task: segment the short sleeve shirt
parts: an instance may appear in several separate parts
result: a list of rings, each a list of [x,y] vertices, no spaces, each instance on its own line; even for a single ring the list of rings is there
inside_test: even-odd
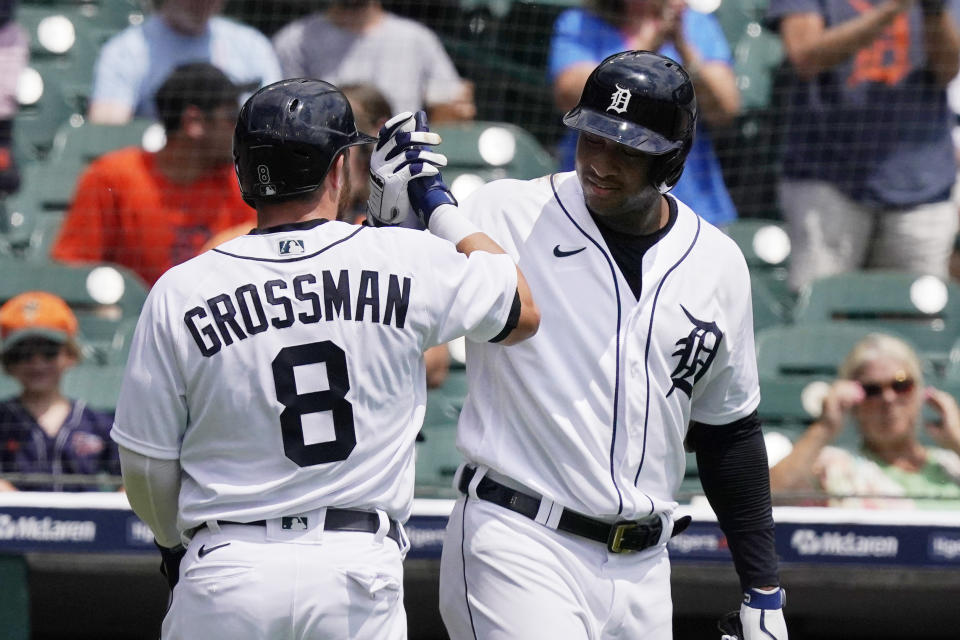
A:
[[[783,176],[794,180],[810,179],[830,182],[854,200],[872,206],[899,208],[947,199],[955,179],[955,162],[945,88],[937,86],[926,57],[921,6],[917,2],[906,12],[898,15],[876,40],[845,61],[807,81],[793,75],[788,91],[785,137],[783,147]],[[848,22],[878,4],[881,0],[772,0],[767,18],[775,25],[790,14],[815,13],[822,16],[827,29]]]
[[[207,29],[199,36],[186,35],[173,30],[160,16],[150,16],[142,25],[129,27],[106,42],[96,62],[91,100],[122,104],[132,108],[136,117],[157,118],[153,95],[176,67],[193,62],[208,62],[220,69],[236,84],[262,86],[280,80],[282,76],[279,63],[269,40],[256,29],[219,16],[210,19]]]

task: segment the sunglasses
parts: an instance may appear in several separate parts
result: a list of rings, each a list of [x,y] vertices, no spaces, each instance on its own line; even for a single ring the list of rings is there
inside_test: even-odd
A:
[[[860,383],[866,398],[875,398],[881,396],[887,388],[891,389],[898,395],[904,395],[914,390],[915,382],[912,378],[906,377],[899,377],[891,381],[883,383]]]
[[[17,364],[29,360],[38,355],[45,360],[50,361],[56,359],[61,352],[63,345],[53,342],[43,342],[17,345],[10,349],[3,357],[4,361],[9,365]]]

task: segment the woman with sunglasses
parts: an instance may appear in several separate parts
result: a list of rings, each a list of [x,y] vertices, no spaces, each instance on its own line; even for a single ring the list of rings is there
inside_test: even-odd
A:
[[[790,453],[771,469],[771,492],[823,492],[831,505],[877,507],[960,507],[960,410],[952,395],[932,387],[925,387],[918,357],[908,344],[896,337],[874,332],[857,343],[840,366],[839,375],[824,398],[822,414],[795,443]],[[831,445],[846,427],[849,417],[855,425],[861,437],[856,451]],[[937,447],[924,446],[918,439],[918,428],[925,403],[938,420],[926,424],[927,432]]]
[[[21,391],[17,397],[0,402],[0,491],[31,490],[62,491],[98,489],[96,484],[70,483],[60,476],[108,473],[119,475],[119,459],[116,446],[108,437],[112,422],[111,416],[91,410],[83,401],[66,398],[61,391],[61,379],[68,369],[78,362],[80,353],[76,340],[77,320],[65,301],[51,294],[35,291],[21,294],[7,301],[0,309],[0,359],[4,372],[20,383]],[[50,474],[49,483],[11,482],[3,478],[4,473],[31,474]]]

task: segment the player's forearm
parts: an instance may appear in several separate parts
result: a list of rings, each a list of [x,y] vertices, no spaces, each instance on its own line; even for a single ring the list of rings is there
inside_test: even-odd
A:
[[[824,27],[823,17],[815,13],[789,15],[781,23],[781,33],[787,56],[799,76],[807,80],[846,61],[858,51],[871,44],[901,11],[901,5],[893,0],[889,0],[844,23],[828,28]]]
[[[144,456],[120,446],[120,459],[124,485],[127,497],[134,512],[151,528],[158,543],[165,547],[174,547],[180,543],[180,537],[177,525],[177,517],[180,482],[180,468],[178,460],[161,460]]]

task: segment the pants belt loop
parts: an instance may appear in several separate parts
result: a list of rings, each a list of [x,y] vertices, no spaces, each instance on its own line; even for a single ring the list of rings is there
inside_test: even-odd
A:
[[[465,461],[459,464],[454,476],[452,485],[459,495],[460,482],[463,474],[468,465]]]
[[[205,523],[206,527],[214,534],[220,533],[221,530],[219,522],[216,519],[206,520]]]
[[[537,523],[552,529],[556,530],[563,512],[563,507],[557,504],[552,500],[546,497],[541,497],[538,513],[534,519]]]
[[[673,525],[673,518],[672,513],[662,512],[658,514],[661,522],[662,528],[659,540],[658,540],[657,545],[662,545],[667,543],[670,539],[672,535]]]
[[[467,490],[468,496],[474,499],[479,499],[477,495],[477,488],[482,479],[486,476],[489,467],[479,465],[475,467],[475,473],[468,486]]]
[[[390,521],[385,511],[378,509],[376,513],[379,519],[379,527],[375,534],[374,539],[375,542],[381,544],[383,543],[390,527]]]

